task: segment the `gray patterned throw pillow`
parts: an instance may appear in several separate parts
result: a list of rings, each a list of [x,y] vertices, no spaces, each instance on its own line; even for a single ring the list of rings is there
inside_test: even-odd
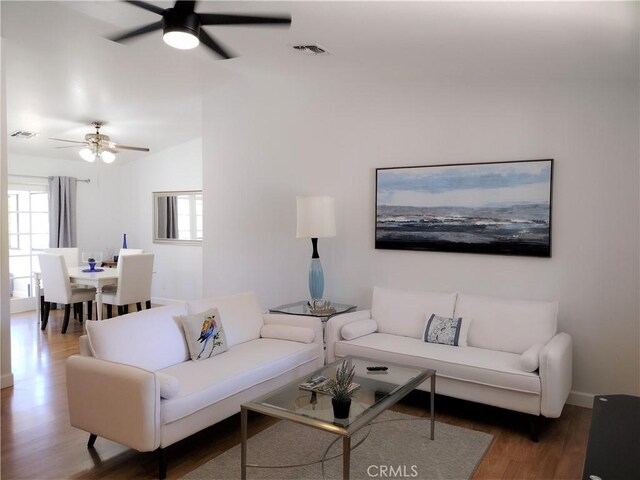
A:
[[[454,318],[442,317],[435,314],[431,314],[426,321],[423,338],[424,342],[442,344],[456,346],[466,345],[466,338],[461,343],[461,334],[463,323],[463,317]]]

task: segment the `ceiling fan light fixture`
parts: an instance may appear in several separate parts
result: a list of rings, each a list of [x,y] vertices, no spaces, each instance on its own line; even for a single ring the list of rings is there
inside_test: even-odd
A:
[[[79,153],[80,157],[84,160],[91,163],[95,161],[96,154],[90,149],[88,148],[84,148],[79,151]]]
[[[200,42],[197,36],[192,32],[186,29],[179,29],[174,27],[170,29],[165,29],[163,39],[165,43],[174,48],[183,50],[192,49],[198,46]]]
[[[107,150],[103,151],[99,154],[101,158],[104,163],[108,164],[112,163],[115,159],[115,154]]]

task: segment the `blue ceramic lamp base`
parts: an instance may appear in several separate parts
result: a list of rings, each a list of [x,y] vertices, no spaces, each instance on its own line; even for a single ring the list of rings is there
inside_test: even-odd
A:
[[[314,300],[323,298],[324,286],[324,279],[322,266],[319,258],[312,258],[312,259],[309,271],[309,289],[311,297]]]
[[[311,238],[313,250],[310,268],[309,271],[309,289],[312,300],[322,299],[324,290],[324,278],[323,271],[319,256],[317,247],[318,239],[316,238]]]

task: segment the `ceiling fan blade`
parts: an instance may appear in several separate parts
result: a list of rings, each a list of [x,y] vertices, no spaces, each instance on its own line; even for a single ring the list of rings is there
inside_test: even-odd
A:
[[[141,1],[123,0],[127,3],[134,5],[138,7],[154,13],[161,15],[164,13],[164,9],[161,8],[149,3]]]
[[[119,144],[112,144],[111,147],[115,149],[122,150],[129,150],[140,151],[149,152],[150,150],[149,148],[128,146]]]
[[[84,144],[86,145],[76,145],[64,146],[54,147],[54,149],[58,149],[75,148],[80,148],[84,146],[88,146],[88,144]]]
[[[195,8],[196,1],[177,0],[173,8],[182,12],[194,12]]]
[[[200,20],[202,25],[235,25],[254,24],[291,25],[291,17],[263,16],[251,16],[227,14],[199,14]]]
[[[130,38],[149,33],[163,28],[163,20],[156,22],[152,23],[134,30],[128,31],[119,35],[107,37],[110,40],[116,42],[121,42]]]
[[[67,142],[71,143],[75,143],[80,144],[87,145],[88,143],[84,141],[77,141],[62,139],[49,137],[50,140]]]
[[[206,46],[212,50],[225,59],[230,59],[235,57],[227,52],[227,51],[202,29],[200,29],[199,36],[199,40]]]

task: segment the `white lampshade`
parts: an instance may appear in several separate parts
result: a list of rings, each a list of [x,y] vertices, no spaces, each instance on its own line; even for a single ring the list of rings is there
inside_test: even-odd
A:
[[[335,198],[328,196],[296,196],[297,206],[297,238],[319,238],[332,237],[336,235],[335,214]]]
[[[191,49],[197,47],[199,44],[199,40],[196,36],[191,33],[175,30],[164,32],[163,38],[164,42],[174,48],[179,49]]]
[[[112,163],[115,159],[115,154],[107,150],[100,152],[100,155],[101,158],[104,163],[108,164]]]
[[[95,160],[95,154],[91,149],[87,148],[84,148],[79,151],[79,154],[83,160],[90,162],[94,162]]]

